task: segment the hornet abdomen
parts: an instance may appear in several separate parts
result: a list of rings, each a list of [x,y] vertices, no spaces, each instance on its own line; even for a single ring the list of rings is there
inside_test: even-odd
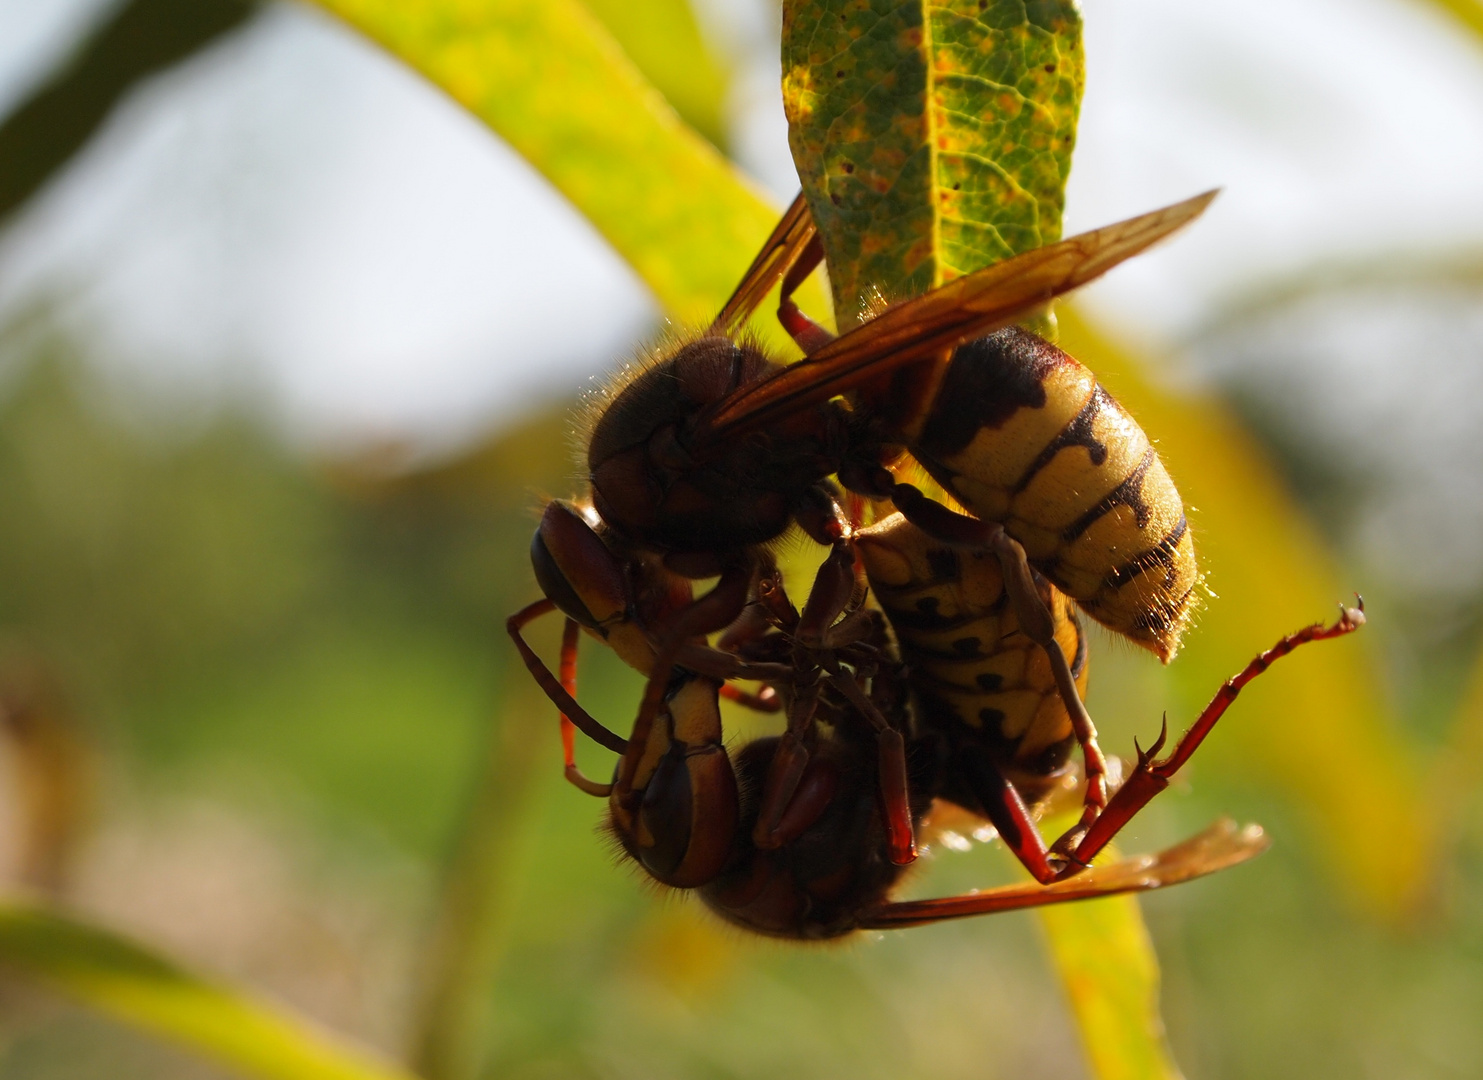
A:
[[[994,554],[945,546],[897,514],[857,534],[857,544],[873,590],[894,629],[917,701],[921,724],[947,736],[951,744],[988,753],[995,765],[1033,803],[1066,764],[1075,742],[1074,731],[1044,651],[1021,632],[1004,586],[1000,565]],[[1036,582],[1052,614],[1057,640],[1068,659],[1079,691],[1084,692],[1087,675],[1087,651],[1083,631],[1067,598],[1042,578]]]
[[[1097,382],[1091,372],[1057,347],[1019,328],[1008,328],[958,347],[913,437],[910,450],[936,480],[979,518],[998,523],[1023,546],[1032,565],[1097,621],[1170,660],[1189,619],[1199,572],[1181,497],[1142,429]]]

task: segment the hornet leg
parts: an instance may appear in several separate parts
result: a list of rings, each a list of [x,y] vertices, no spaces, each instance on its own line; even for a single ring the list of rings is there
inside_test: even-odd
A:
[[[820,239],[816,234],[803,250],[798,260],[788,271],[783,280],[780,291],[778,317],[781,324],[807,356],[835,339],[834,335],[816,323],[799,308],[792,298],[796,290],[824,258]]]
[[[612,785],[595,782],[585,776],[577,766],[575,758],[575,735],[578,728],[564,712],[560,717],[560,726],[564,757],[564,775],[569,782],[586,793],[605,798],[610,794]],[[574,699],[576,691],[577,660],[580,626],[574,619],[566,618],[564,628],[559,670],[561,684],[566,694]]]
[[[528,669],[546,695],[568,720],[597,743],[618,753],[623,753],[628,745],[626,741],[608,729],[581,707],[559,679],[551,672],[524,640],[521,631],[533,620],[556,610],[555,604],[547,599],[530,604],[507,620],[507,630],[514,641]]]
[[[1245,685],[1269,668],[1272,663],[1304,644],[1348,635],[1364,624],[1363,601],[1359,600],[1356,608],[1341,607],[1340,618],[1332,625],[1315,624],[1282,638],[1271,648],[1259,654],[1244,669],[1221,686],[1214,697],[1166,759],[1154,760],[1166,740],[1167,724],[1149,751],[1140,750],[1137,767],[1081,841],[1074,854],[1077,863],[1085,865],[1110,842],[1119,830],[1155,796],[1166,788],[1174,775],[1194,753]]]

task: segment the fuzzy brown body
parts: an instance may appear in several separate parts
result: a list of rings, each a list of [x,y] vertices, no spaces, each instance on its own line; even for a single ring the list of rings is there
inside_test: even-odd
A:
[[[837,469],[841,437],[829,411],[814,410],[791,419],[766,437],[737,439],[704,458],[693,455],[690,434],[709,406],[782,370],[755,345],[720,336],[705,336],[683,345],[677,352],[642,370],[613,395],[597,419],[585,454],[593,504],[601,520],[637,547],[672,557],[686,556],[699,567],[696,576],[706,576],[735,561],[748,548],[774,540],[793,523],[802,507],[818,500],[823,480]]]
[[[857,544],[874,594],[893,627],[907,669],[919,727],[945,740],[949,778],[939,782],[937,794],[981,813],[981,799],[964,791],[968,781],[951,776],[965,759],[982,755],[1033,805],[1049,792],[1065,769],[1076,741],[1073,727],[1044,650],[1021,631],[1004,584],[1000,562],[991,552],[958,549],[937,543],[897,513],[857,535]],[[1085,634],[1068,599],[1041,577],[1036,583],[1053,619],[1056,640],[1069,658],[1078,690],[1084,694],[1088,672]]]
[[[744,548],[777,539],[804,507],[821,505],[831,473],[846,483],[898,455],[903,444],[940,484],[982,520],[999,524],[1024,547],[1032,566],[1098,621],[1169,660],[1190,615],[1198,572],[1182,499],[1144,432],[1079,362],[1028,331],[1010,328],[962,345],[945,366],[927,362],[904,369],[882,387],[862,389],[850,411],[830,402],[793,414],[784,422],[696,454],[690,435],[713,404],[764,381],[781,369],[753,346],[706,336],[640,374],[616,395],[598,420],[587,454],[594,503],[605,522],[646,548],[674,555],[707,556],[698,571],[712,574]]]
[[[1084,366],[1053,345],[1022,329],[1008,328],[963,345],[937,371],[929,364],[906,369],[874,395],[915,458],[939,484],[981,519],[999,524],[1023,546],[1032,566],[1096,620],[1169,660],[1191,613],[1198,573],[1192,539],[1180,495],[1145,433]]]

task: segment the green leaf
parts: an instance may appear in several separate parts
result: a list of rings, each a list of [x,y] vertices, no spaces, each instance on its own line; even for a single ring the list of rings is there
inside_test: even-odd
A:
[[[411,65],[495,130],[573,202],[645,281],[672,316],[694,325],[708,321],[728,296],[779,215],[766,199],[708,142],[680,119],[588,9],[575,0],[464,0],[410,4],[397,0],[318,0],[325,7]]]
[[[1053,963],[1067,994],[1094,1077],[1098,1080],[1176,1080],[1181,1076],[1169,1050],[1159,1007],[1159,965],[1135,896],[1117,896],[1071,905],[1055,905],[1036,909]]]
[[[1058,239],[1083,81],[1079,15],[1073,3],[957,2],[941,5],[802,0],[784,5],[784,96],[794,154],[827,255],[837,312],[861,312],[879,289],[890,297],[920,294],[945,281]],[[1093,1069],[1100,1079],[1179,1077],[1164,1039],[1158,1003],[1158,966],[1136,899],[1121,897],[1038,912],[1053,964],[1063,983]]]
[[[412,1080],[411,1074],[271,1004],[191,972],[143,946],[105,930],[45,908],[12,898],[0,901],[0,963],[36,979],[105,1014],[178,1043],[245,1074],[270,1080]]]
[[[801,0],[785,5],[783,41],[784,99],[794,156],[827,253],[837,312],[859,312],[879,287],[889,299],[919,294],[943,282],[1060,238],[1063,200],[1083,85],[1080,14],[1072,0],[951,0],[945,3],[844,0]]]
[[[629,0],[581,0],[613,36],[623,50],[685,120],[719,148],[727,145],[725,109],[729,74],[704,39],[689,0],[645,0],[637,5]]]

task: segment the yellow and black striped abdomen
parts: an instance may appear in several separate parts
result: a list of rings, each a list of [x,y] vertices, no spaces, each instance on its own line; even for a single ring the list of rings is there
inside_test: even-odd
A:
[[[1180,495],[1142,429],[1096,381],[1091,372],[1055,346],[1023,330],[1011,327],[958,348],[915,435],[910,449],[937,481],[982,519],[996,522],[1023,545],[1034,567],[1098,621],[1170,660],[1191,613],[1198,574],[1192,541]]]
[[[1075,741],[1071,723],[1057,690],[1045,653],[1020,631],[1006,594],[999,564],[993,554],[956,549],[937,543],[897,513],[857,535],[858,546],[873,592],[895,630],[923,722],[984,746],[1027,797],[1034,799],[1038,781],[1053,775],[1064,765]],[[1070,659],[1079,689],[1084,690],[1087,670],[1085,640],[1068,599],[1042,579],[1042,595],[1049,603],[1062,649]]]

